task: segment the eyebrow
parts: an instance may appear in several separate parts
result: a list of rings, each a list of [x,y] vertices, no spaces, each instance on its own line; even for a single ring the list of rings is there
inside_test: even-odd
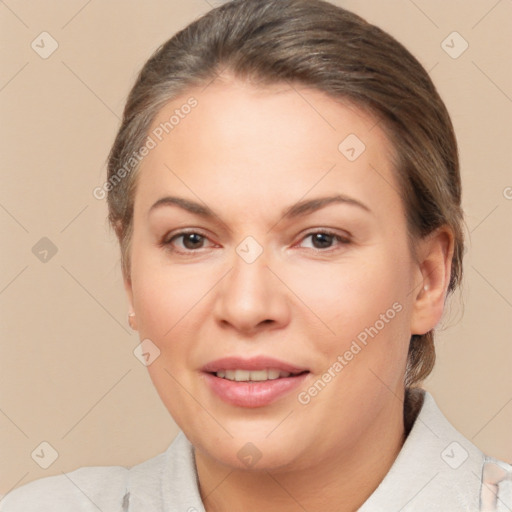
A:
[[[284,209],[281,215],[281,220],[286,219],[292,219],[304,215],[310,214],[327,206],[334,203],[355,206],[367,212],[372,213],[369,207],[363,203],[353,198],[340,194],[322,197],[300,201]],[[174,196],[167,196],[159,199],[149,208],[148,215],[154,210],[164,206],[177,206],[188,212],[208,219],[219,218],[212,209],[205,205],[185,198]]]
[[[285,209],[281,216],[284,218],[291,218],[312,213],[333,203],[340,204],[345,204],[358,207],[370,213],[371,213],[370,208],[363,203],[353,198],[340,194],[323,197],[300,201]]]

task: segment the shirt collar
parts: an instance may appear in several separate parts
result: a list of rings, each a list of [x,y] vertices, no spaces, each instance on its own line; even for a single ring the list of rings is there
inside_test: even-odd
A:
[[[403,446],[392,466],[378,487],[359,510],[363,512],[386,512],[391,510],[404,512],[433,511],[456,511],[479,512],[479,496],[483,464],[485,458],[484,454],[453,427],[441,412],[432,396],[427,391],[416,389],[414,399],[423,396],[423,403]]]

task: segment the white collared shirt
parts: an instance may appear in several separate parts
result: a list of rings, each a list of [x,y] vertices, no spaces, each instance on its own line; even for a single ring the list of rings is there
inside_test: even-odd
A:
[[[485,455],[453,427],[444,416],[429,393],[423,391],[423,404],[400,452],[389,471],[378,487],[360,508],[359,512],[471,512],[512,511],[512,466]],[[0,512],[87,512],[205,512],[200,496],[193,447],[181,431],[166,451],[130,469],[118,466],[106,467],[87,467],[62,475],[40,479],[14,490],[0,500]]]

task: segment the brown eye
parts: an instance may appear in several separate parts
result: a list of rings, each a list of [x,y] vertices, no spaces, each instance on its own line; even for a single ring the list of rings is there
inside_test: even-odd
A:
[[[194,249],[201,248],[204,241],[204,237],[197,233],[188,233],[184,235],[183,236],[183,244],[185,248],[193,250]]]
[[[346,237],[341,236],[335,233],[332,233],[328,231],[316,231],[308,234],[304,237],[302,243],[304,243],[304,240],[310,239],[311,241],[310,245],[303,245],[303,247],[316,249],[317,250],[324,250],[335,249],[337,244],[339,246],[350,244],[350,240]]]
[[[314,247],[318,249],[322,249],[330,247],[335,237],[333,235],[325,233],[316,233],[310,236],[312,236],[312,242]]]
[[[179,252],[192,252],[205,247],[205,241],[208,241],[207,237],[196,232],[180,232],[163,242],[163,245],[168,247],[174,251]]]

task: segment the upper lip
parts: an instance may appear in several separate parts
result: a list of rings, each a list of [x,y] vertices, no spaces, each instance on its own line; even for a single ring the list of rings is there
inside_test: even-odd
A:
[[[257,371],[255,370],[275,369],[293,374],[296,374],[308,371],[307,368],[297,366],[275,358],[266,356],[260,356],[249,358],[243,358],[235,356],[231,356],[214,360],[203,366],[202,371],[210,373],[214,373],[223,370],[234,370],[239,369]]]

